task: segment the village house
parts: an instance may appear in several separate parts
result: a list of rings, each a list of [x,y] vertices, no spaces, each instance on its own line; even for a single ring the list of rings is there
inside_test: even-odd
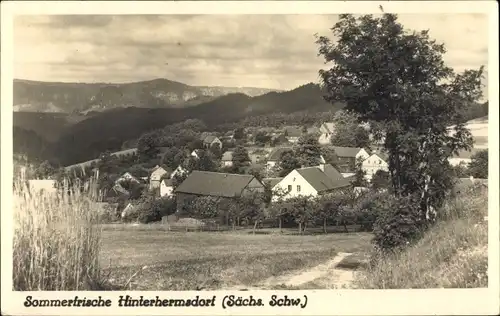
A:
[[[172,179],[176,177],[177,176],[181,176],[187,174],[189,171],[181,165],[180,165],[171,173],[170,178]]]
[[[334,132],[335,132],[334,123],[332,122],[326,122],[322,123],[319,129],[320,137],[319,135],[318,142],[322,145],[330,144],[331,138]]]
[[[296,143],[302,135],[302,130],[299,128],[291,126],[287,127],[285,127],[284,132],[285,136],[290,143]]]
[[[389,170],[388,159],[388,155],[382,152],[374,152],[362,162],[362,169],[365,173],[366,180],[370,181],[375,173],[380,170],[388,172]]]
[[[128,199],[128,198],[130,195],[130,193],[124,188],[119,184],[115,184],[113,187],[106,192],[105,193],[106,198],[117,199]]]
[[[200,149],[196,149],[192,151],[190,155],[190,156],[195,158],[198,159],[199,159],[201,155],[201,151]]]
[[[334,192],[334,191],[339,190],[346,189],[351,186],[350,182],[345,179],[340,173],[339,171],[329,164],[321,164],[317,166],[295,169],[286,176],[273,187],[273,195],[272,200],[277,202],[280,198],[285,200],[290,198],[302,196],[309,196],[314,197]]]
[[[137,177],[136,177],[129,172],[125,172],[123,175],[118,178],[115,182],[115,184],[119,184],[124,182],[127,181],[133,182],[136,183],[140,183],[141,181],[143,179]],[[138,179],[142,179],[140,180]]]
[[[221,162],[221,167],[231,167],[233,164],[233,151],[227,151],[222,155]]]
[[[370,156],[368,152],[364,148],[350,147],[345,147],[333,146],[332,149],[334,150],[338,160],[337,166],[338,166],[340,172],[345,173],[352,173],[355,169],[355,165],[358,160],[363,161]]]
[[[163,177],[167,174],[168,174],[168,171],[161,167],[157,165],[153,169],[150,176],[150,182],[149,189],[155,189],[160,187],[160,182]]]
[[[172,195],[173,193],[173,183],[172,179],[164,179],[161,181],[160,188],[160,196],[163,197],[168,197]]]
[[[264,186],[258,179],[251,175],[244,175],[224,173],[199,171],[194,170],[175,190],[178,210],[181,210],[187,200],[194,197],[207,196],[226,198],[237,198],[253,192],[264,192]]]
[[[202,136],[203,145],[204,147],[209,148],[216,144],[220,147],[218,148],[222,148],[222,142],[218,137],[211,135],[207,135],[203,137]]]

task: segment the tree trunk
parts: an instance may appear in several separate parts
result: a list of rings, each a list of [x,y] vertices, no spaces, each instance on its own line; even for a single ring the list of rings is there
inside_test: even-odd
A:
[[[323,225],[323,230],[326,235],[327,232],[326,228],[327,224],[327,220],[328,219],[324,218]]]
[[[282,218],[283,217],[279,216],[279,229],[282,234]]]
[[[232,223],[232,229],[234,232],[235,228],[235,221],[233,218]]]
[[[298,227],[299,231],[299,234],[302,234],[302,224],[303,223],[299,222],[299,229]]]
[[[253,231],[254,236],[255,234],[256,229],[258,222],[258,220],[256,220],[254,224]]]
[[[347,225],[344,221],[343,225],[346,233],[350,232],[348,230]]]
[[[307,222],[304,222],[303,231],[304,233],[306,230]]]

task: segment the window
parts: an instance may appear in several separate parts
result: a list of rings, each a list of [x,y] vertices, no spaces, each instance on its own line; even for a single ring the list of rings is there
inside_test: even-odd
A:
[[[291,192],[292,190],[292,185],[288,185],[288,191]]]
[[[301,190],[301,186],[299,185],[297,185],[297,192],[300,192]]]

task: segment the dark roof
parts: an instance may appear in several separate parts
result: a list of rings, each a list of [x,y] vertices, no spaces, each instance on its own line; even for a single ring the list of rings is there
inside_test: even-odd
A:
[[[278,147],[280,148],[275,148],[269,155],[267,160],[270,161],[278,161],[284,152],[292,150],[292,147]]]
[[[372,152],[372,155],[375,154],[378,156],[386,162],[390,161],[389,160],[389,155],[387,153],[378,151],[376,152]]]
[[[356,156],[362,148],[352,147],[346,147],[335,146],[331,147],[333,148],[335,152],[338,157],[344,157],[355,158]]]
[[[207,135],[209,136],[206,136],[203,140],[204,143],[210,144],[218,137],[211,135]]]
[[[164,182],[166,186],[172,186],[173,182],[173,180],[171,179],[164,179],[163,182]]]
[[[324,192],[339,188],[345,187],[350,185],[349,181],[343,178],[337,170],[330,165],[325,165],[325,173],[318,166],[296,169],[299,174],[318,192]]]
[[[281,177],[277,177],[279,178],[265,178],[263,179],[263,183],[267,185],[271,188],[272,188],[277,184],[284,178]]]
[[[197,171],[193,171],[179,186],[175,192],[208,196],[231,197],[235,197],[240,196],[245,188],[255,177],[251,175],[243,175],[224,173]]]

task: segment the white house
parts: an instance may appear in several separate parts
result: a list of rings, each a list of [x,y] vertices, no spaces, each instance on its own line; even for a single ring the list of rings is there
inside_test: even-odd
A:
[[[172,180],[175,176],[180,175],[187,174],[189,171],[181,165],[179,165],[172,173],[170,177]]]
[[[350,186],[350,182],[345,179],[334,167],[328,164],[322,164],[318,166],[295,169],[286,176],[273,187],[273,195],[272,200],[276,201],[281,198],[285,200],[290,198],[302,196],[308,196],[315,197],[321,195],[330,193],[340,189],[346,188]]]
[[[224,167],[231,167],[233,164],[233,152],[231,151],[225,151],[223,155],[221,161],[221,166]]]
[[[318,141],[321,145],[329,144],[332,136],[335,131],[335,127],[333,122],[324,122],[320,127],[319,132],[320,130],[320,135]]]
[[[372,155],[365,159],[362,163],[362,170],[365,171],[365,178],[370,182],[372,178],[375,173],[380,170],[388,172],[389,170],[388,160],[388,156],[384,153],[378,152],[374,152],[376,153],[372,153]]]
[[[31,193],[40,194],[52,194],[57,192],[57,182],[56,180],[46,179],[37,179],[33,180],[29,180],[28,182],[29,186],[29,190]]]
[[[162,197],[167,196],[167,197],[172,195],[173,193],[173,188],[172,179],[163,179],[165,180],[161,181],[160,188],[160,196]]]
[[[201,158],[200,157],[200,150],[198,149],[196,149],[192,151],[190,155],[191,156],[197,159]]]
[[[120,183],[124,181],[129,181],[137,183],[140,183],[140,180],[139,180],[129,172],[125,172],[123,175],[118,178],[115,182],[116,184]]]
[[[152,189],[161,187],[160,186],[160,181],[163,176],[168,173],[165,169],[157,165],[157,166],[154,167],[152,172],[150,176],[150,184],[149,188]]]
[[[302,130],[296,127],[286,127],[284,133],[285,131],[285,136],[290,143],[296,143],[302,135]]]

